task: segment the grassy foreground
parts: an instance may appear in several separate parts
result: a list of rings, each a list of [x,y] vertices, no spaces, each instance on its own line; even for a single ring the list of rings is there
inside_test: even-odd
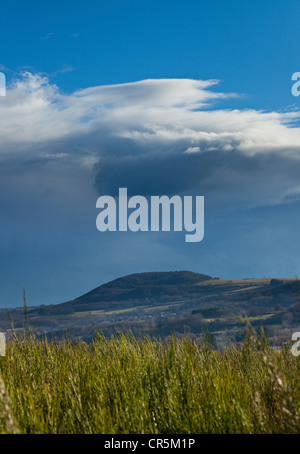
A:
[[[189,339],[178,340],[173,338],[166,345],[159,341],[137,340],[128,335],[122,335],[109,339],[97,336],[92,344],[64,342],[50,342],[38,340],[32,337],[12,341],[7,347],[7,357],[0,357],[0,433],[140,433],[165,434],[212,433],[300,433],[300,358],[293,357],[288,347],[280,352],[269,349],[265,342],[258,342],[253,346],[249,340],[239,348],[232,346],[221,352]]]

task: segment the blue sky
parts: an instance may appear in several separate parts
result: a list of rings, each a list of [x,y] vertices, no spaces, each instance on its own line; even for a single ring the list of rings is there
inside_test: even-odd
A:
[[[0,231],[3,239],[0,249],[0,308],[22,304],[22,288],[26,288],[30,304],[58,303],[75,297],[115,277],[139,271],[187,269],[225,278],[280,276],[292,277],[300,274],[299,213],[299,182],[300,160],[299,99],[291,95],[291,75],[300,69],[300,1],[217,1],[213,2],[140,0],[68,2],[70,1],[8,2],[1,6],[0,29],[0,69],[7,77],[7,97],[0,97],[0,207],[2,213]],[[116,192],[124,184],[134,194],[185,194],[205,196],[205,238],[200,244],[185,244],[182,235],[173,233],[100,233],[95,228],[97,196]],[[186,152],[191,146],[196,153]]]
[[[250,106],[265,108],[284,108],[295,101],[290,98],[289,84],[290,76],[297,68],[300,35],[299,24],[300,5],[298,1],[267,0],[263,2],[255,0],[241,2],[237,0],[208,2],[190,1],[150,1],[136,0],[72,2],[72,8],[69,1],[32,2],[10,1],[1,6],[1,64],[15,71],[25,68],[48,74],[65,91],[97,85],[131,82],[151,78],[174,78],[217,79],[222,80],[224,90],[244,93]]]

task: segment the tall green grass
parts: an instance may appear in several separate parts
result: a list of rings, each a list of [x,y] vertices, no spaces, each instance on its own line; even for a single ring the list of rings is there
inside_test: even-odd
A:
[[[231,346],[222,351],[213,350],[206,342],[200,344],[193,340],[172,338],[165,344],[158,340],[136,339],[129,335],[121,335],[107,339],[98,334],[90,346],[82,342],[37,340],[32,334],[8,343],[6,357],[0,357],[0,433],[102,433],[109,434],[126,433],[177,434],[200,433],[300,433],[300,358],[292,356],[290,349],[286,348],[279,352],[269,349],[266,342],[252,343],[248,338],[241,347]]]

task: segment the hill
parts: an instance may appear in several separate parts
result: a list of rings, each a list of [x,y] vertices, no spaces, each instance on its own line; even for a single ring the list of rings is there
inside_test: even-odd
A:
[[[204,329],[208,329],[219,346],[231,341],[240,341],[243,337],[244,329],[238,319],[246,314],[254,327],[263,326],[267,328],[274,343],[284,340],[289,340],[292,332],[299,326],[300,313],[298,299],[300,292],[300,281],[296,279],[274,279],[270,278],[233,280],[223,280],[206,275],[187,271],[174,271],[172,272],[154,272],[133,274],[119,278],[100,286],[77,298],[60,304],[47,306],[29,307],[27,316],[30,326],[39,333],[54,333],[59,337],[67,332],[71,337],[81,337],[88,341],[93,337],[95,330],[101,330],[106,336],[118,331],[130,330],[137,335],[151,335],[165,337],[175,332],[179,336],[185,334],[201,336]],[[0,310],[0,330],[10,333],[10,320],[12,321],[16,332],[24,327],[24,313],[22,308],[11,309],[9,316],[5,310]]]

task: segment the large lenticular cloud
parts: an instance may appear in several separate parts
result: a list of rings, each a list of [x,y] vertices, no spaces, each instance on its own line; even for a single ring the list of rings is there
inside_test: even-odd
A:
[[[34,180],[40,192],[51,190],[53,204],[57,195],[60,205],[65,195],[68,205],[73,194],[78,199],[77,189],[71,191],[67,188],[80,182],[80,193],[90,197],[92,190],[115,193],[120,186],[127,186],[130,192],[144,194],[197,192],[211,197],[212,204],[226,204],[226,198],[247,205],[282,203],[300,194],[298,179],[300,168],[300,127],[294,127],[300,112],[266,112],[253,110],[221,109],[219,104],[239,95],[222,93],[211,90],[219,82],[214,80],[165,79],[87,88],[70,94],[64,94],[45,77],[27,73],[10,84],[7,91],[7,97],[0,100],[0,157],[3,176],[1,186],[6,185],[6,193],[13,192],[12,185],[18,183],[11,175],[19,175],[22,180],[23,193],[29,192],[34,201]]]

